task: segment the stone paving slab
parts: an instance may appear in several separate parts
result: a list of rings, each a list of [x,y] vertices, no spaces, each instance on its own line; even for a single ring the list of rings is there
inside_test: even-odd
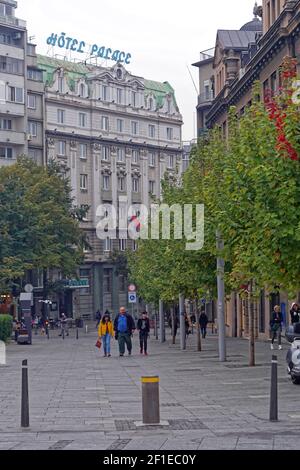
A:
[[[104,358],[95,347],[96,329],[90,327],[90,333],[83,335],[76,341],[73,330],[64,342],[53,331],[49,341],[35,335],[32,347],[9,345],[7,349],[7,367],[1,368],[0,383],[0,449],[47,449],[54,446],[67,450],[80,449],[107,449],[111,446],[116,448],[157,450],[162,449],[300,449],[300,413],[295,412],[299,407],[299,388],[291,383],[286,374],[285,358],[287,345],[278,353],[279,423],[268,422],[271,358],[272,353],[267,342],[256,343],[256,354],[257,368],[248,368],[248,341],[238,339],[227,339],[228,362],[223,364],[218,361],[217,337],[209,335],[203,343],[203,352],[196,351],[194,334],[189,339],[187,351],[181,351],[179,345],[170,345],[170,337],[162,346],[151,336],[148,357],[140,356],[138,349],[138,336],[134,336],[133,357],[118,358],[116,341],[112,343],[112,358]],[[120,427],[117,422],[128,422],[141,421],[141,385],[140,378],[144,375],[160,375],[161,419],[172,424],[162,429],[138,429],[134,426]],[[24,358],[29,360],[30,407],[30,431],[20,431],[20,404],[21,362]]]

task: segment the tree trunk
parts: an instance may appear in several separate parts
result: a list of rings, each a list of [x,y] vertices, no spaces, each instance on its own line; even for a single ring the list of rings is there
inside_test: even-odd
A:
[[[175,325],[175,312],[174,305],[171,309],[172,328],[172,344],[175,344],[176,342]]]
[[[43,269],[43,300],[48,300],[48,276],[47,269]],[[48,305],[44,302],[43,301],[42,307],[42,317],[44,321],[47,318],[48,314]]]
[[[255,341],[254,320],[254,312],[253,291],[253,281],[250,281],[249,286],[249,295],[248,299],[249,305],[249,364],[250,368],[255,366]]]

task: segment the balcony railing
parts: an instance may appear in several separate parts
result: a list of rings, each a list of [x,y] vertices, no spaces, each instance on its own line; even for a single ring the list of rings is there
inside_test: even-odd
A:
[[[4,23],[6,24],[15,26],[20,27],[25,29],[26,27],[26,21],[14,17],[8,16],[0,16],[0,23]]]
[[[200,61],[202,61],[213,58],[215,53],[215,48],[213,48],[200,52]]]
[[[213,91],[208,92],[210,93],[202,93],[199,95],[198,96],[198,105],[200,105],[205,103],[209,103],[214,100],[214,95]]]

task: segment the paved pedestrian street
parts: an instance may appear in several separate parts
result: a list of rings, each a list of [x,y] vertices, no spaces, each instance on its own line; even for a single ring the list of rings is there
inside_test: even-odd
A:
[[[151,336],[149,357],[139,355],[138,335],[134,335],[133,356],[119,358],[115,339],[111,358],[105,358],[95,345],[97,335],[93,324],[87,334],[81,330],[77,341],[74,328],[65,340],[59,339],[57,331],[51,331],[50,341],[46,337],[34,336],[34,344],[30,346],[10,344],[7,349],[7,366],[0,366],[0,449],[44,449],[151,450],[242,449],[300,449],[300,386],[293,385],[286,374],[285,360],[287,344],[277,353],[279,360],[278,378],[279,394],[279,422],[269,423],[269,405],[271,358],[272,353],[268,342],[259,342],[256,346],[257,367],[247,368],[248,354],[248,344],[247,340],[227,339],[228,361],[224,364],[219,363],[217,350],[218,342],[217,337],[212,335],[203,341],[203,352],[195,352],[195,336],[188,338],[188,351],[181,351],[178,342],[174,347],[169,339],[163,346]],[[137,424],[142,420],[141,375],[160,375],[161,420],[168,422],[162,427],[141,427]],[[30,427],[27,431],[20,429],[21,361],[28,358],[29,369]]]

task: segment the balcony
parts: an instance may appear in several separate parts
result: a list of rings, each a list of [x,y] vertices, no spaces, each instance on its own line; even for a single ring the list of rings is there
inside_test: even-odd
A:
[[[10,166],[16,163],[18,161],[14,158],[10,159],[2,158],[0,156],[0,168],[6,166],[4,167]]]
[[[25,30],[26,28],[26,21],[10,16],[0,16],[0,24],[4,24],[21,28]]]
[[[200,52],[200,61],[203,61],[208,59],[212,59],[214,56],[215,52],[215,48],[213,48]]]
[[[198,106],[206,105],[210,105],[214,99],[214,95],[213,91],[208,92],[210,93],[202,93],[199,95],[198,96]]]
[[[24,132],[19,132],[13,131],[7,130],[9,131],[1,131],[1,143],[3,143],[9,145],[25,145],[25,136]]]

